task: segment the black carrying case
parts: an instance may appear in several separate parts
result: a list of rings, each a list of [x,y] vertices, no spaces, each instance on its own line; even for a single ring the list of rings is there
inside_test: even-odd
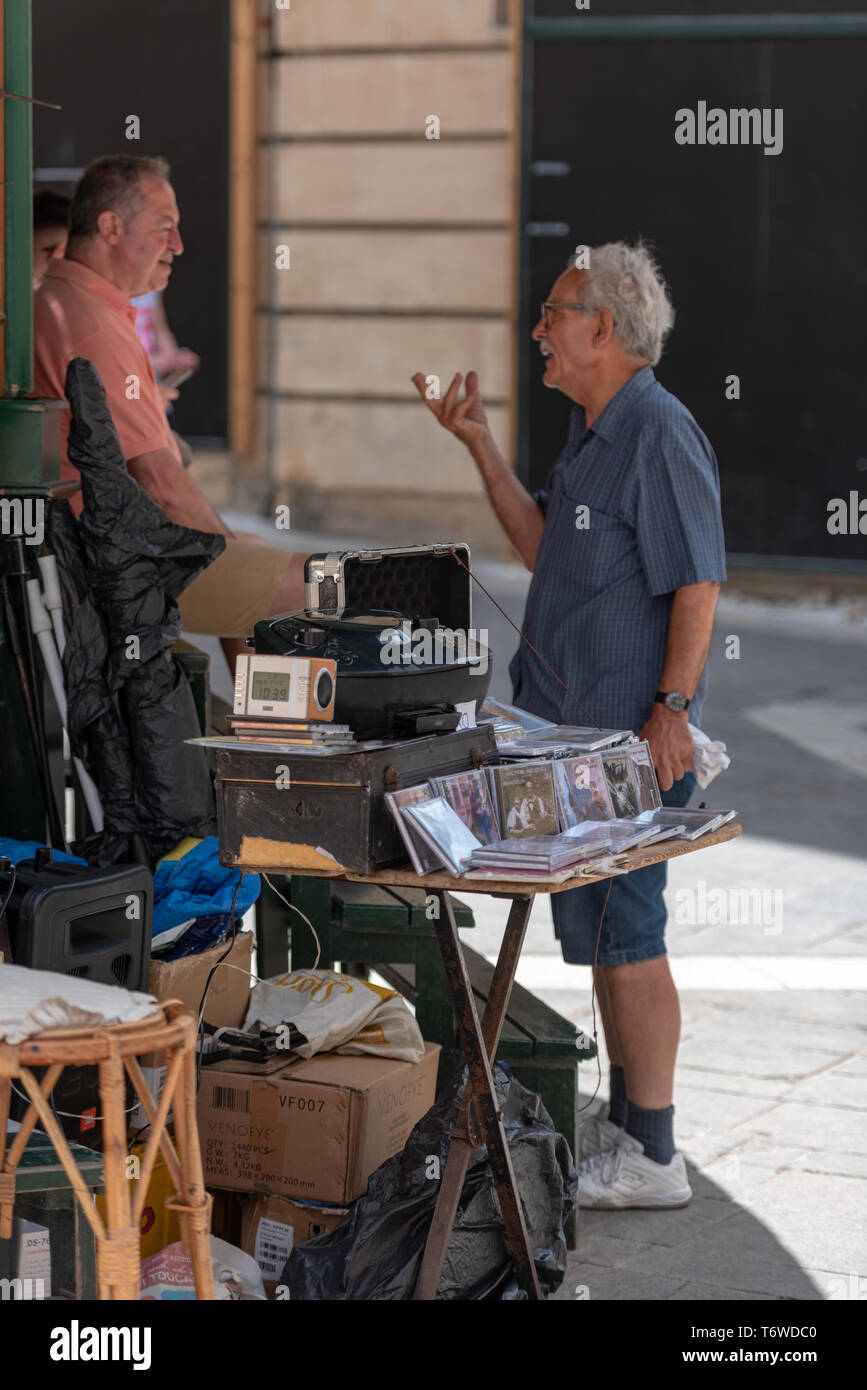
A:
[[[444,626],[467,629],[472,623],[472,611],[469,546],[458,541],[452,545],[438,544],[336,552],[319,552],[308,557],[305,566],[306,612],[341,615],[347,609],[398,609],[406,616],[437,616]]]
[[[386,792],[423,783],[430,778],[470,770],[496,758],[497,748],[491,724],[474,728],[420,737],[377,749],[352,751],[321,757],[261,750],[216,749],[216,800],[221,864],[237,868],[347,870],[363,874],[407,860],[406,850],[384,798]]]
[[[305,611],[260,620],[255,626],[254,643],[257,653],[326,657],[337,663],[334,721],[348,724],[360,739],[393,739],[456,729],[458,721],[455,705],[484,700],[490,680],[490,656],[472,629],[470,550],[466,543],[455,543],[317,553],[307,558],[305,569]],[[419,637],[422,656],[413,656]],[[401,629],[400,644],[394,636]]]

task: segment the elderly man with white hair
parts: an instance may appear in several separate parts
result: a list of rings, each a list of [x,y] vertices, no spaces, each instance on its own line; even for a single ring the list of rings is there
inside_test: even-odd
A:
[[[528,640],[601,726],[635,728],[649,743],[665,805],[685,807],[695,787],[690,721],[699,728],[714,610],[726,564],[714,450],[687,409],[658,382],[653,371],[675,316],[659,270],[646,246],[609,242],[580,257],[556,280],[532,334],[544,359],[544,382],[574,401],[567,439],[543,490],[531,495],[522,486],[490,435],[476,372],[455,377],[442,401],[426,400],[424,375],[412,378],[432,412],[469,450],[481,473],[497,518],[532,576],[522,628]],[[609,1110],[579,1127],[579,1204],[600,1209],[681,1207],[692,1195],[684,1160],[673,1144],[673,1077],[680,1034],[680,1007],[665,951],[664,863],[551,897],[555,928],[565,962],[593,966],[610,1064]],[[557,722],[583,722],[575,702],[527,644],[521,644],[510,666],[515,704]]]

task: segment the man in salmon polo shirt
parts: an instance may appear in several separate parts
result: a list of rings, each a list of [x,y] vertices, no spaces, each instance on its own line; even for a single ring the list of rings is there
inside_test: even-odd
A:
[[[235,660],[257,620],[304,607],[303,556],[232,534],[182,464],[177,442],[168,422],[151,365],[135,330],[136,311],[129,299],[167,286],[175,257],[183,253],[178,208],[165,159],[111,154],[89,164],[76,187],[69,213],[69,238],[65,256],[49,263],[34,301],[34,391],[40,397],[63,398],[68,361],[79,356],[91,361],[99,374],[130,474],[142,485],[176,524],[227,536],[226,549],[183,593],[178,601],[185,630],[220,636],[233,674]],[[62,412],[62,477],[78,478],[65,453],[70,411]],[[72,506],[80,512],[81,500],[76,496]]]

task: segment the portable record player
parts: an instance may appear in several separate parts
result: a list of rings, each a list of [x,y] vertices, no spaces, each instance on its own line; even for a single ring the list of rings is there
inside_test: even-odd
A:
[[[490,681],[490,654],[472,627],[470,552],[465,542],[312,554],[305,564],[306,609],[256,623],[253,644],[257,653],[323,657],[336,661],[337,673],[334,720],[347,723],[360,738],[398,738],[456,729],[459,718],[454,706],[474,700],[482,704]]]
[[[498,756],[492,725],[458,728],[458,703],[484,700],[490,680],[490,655],[472,628],[468,545],[454,544],[315,554],[306,561],[306,610],[257,623],[253,642],[257,655],[307,656],[336,662],[334,722],[348,724],[361,743],[322,751],[316,759],[299,749],[271,752],[245,744],[215,749],[216,802],[222,865],[247,869],[262,863],[321,870],[346,866],[362,873],[404,860],[406,851],[384,798],[387,792],[480,766]]]

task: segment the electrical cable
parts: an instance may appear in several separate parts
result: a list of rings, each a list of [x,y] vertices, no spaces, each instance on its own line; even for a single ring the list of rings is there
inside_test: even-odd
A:
[[[514,622],[485,586],[472,572],[460,557],[454,547],[449,547],[450,553],[510,625],[563,689],[598,729],[603,728],[573,692],[559,676],[518,626]],[[594,954],[593,981],[591,988],[591,1006],[593,1021],[593,1037],[596,1048],[597,1070],[597,1083],[593,1094],[587,1104],[578,1108],[579,1113],[593,1103],[601,1085],[601,1064],[598,1045],[598,1026],[596,1018],[596,963],[601,935],[613,879],[609,877],[607,890],[600,917]]]
[[[0,922],[2,922],[4,916],[14,891],[17,873],[17,865],[11,862],[10,869],[10,883],[8,891],[0,907]]]
[[[462,560],[453,547],[449,547],[450,552],[457,561],[516,632],[521,640],[525,643],[563,689],[575,702],[597,729],[603,728],[573,692],[560,677],[518,626],[513,621],[489,591]]]
[[[599,947],[603,923],[612,886],[613,878],[609,878],[608,885],[597,932],[597,936],[595,944],[591,993],[591,1007],[593,1022],[593,1039],[596,1046],[597,1076],[596,1086],[592,1095],[585,1105],[577,1107],[576,1111],[577,1115],[592,1105],[599,1091],[602,1082],[601,1061],[598,1043],[598,1027],[595,1004],[596,996],[596,973]]]
[[[201,1062],[204,1037],[203,1019],[207,996],[213,977],[223,962],[232,951],[235,945],[237,934],[235,914],[235,906],[245,871],[240,869],[238,880],[235,886],[229,910],[231,937],[225,951],[214,964],[209,973],[205,983],[198,1012],[196,1025],[198,1040],[196,1067],[196,1091],[198,1095],[201,1079]]]
[[[78,1120],[82,1118],[80,1113],[66,1111],[58,1109],[54,1102],[52,1093],[48,1098],[52,1113],[61,1118],[68,1118]],[[11,1080],[11,1087],[17,1096],[29,1105],[30,1097],[26,1092],[22,1091]],[[123,1114],[132,1115],[138,1107],[139,1103],[137,1096],[133,1105],[124,1109]],[[88,1119],[92,1119],[95,1123],[104,1119],[103,1115],[97,1114],[91,1115],[88,1111]]]
[[[316,944],[316,957],[312,969],[316,969],[321,955],[321,945],[315,929],[310,921],[301,910],[284,896],[275,886],[267,875],[263,871],[262,876],[270,888],[284,903],[288,907],[302,918],[310,929]]]

